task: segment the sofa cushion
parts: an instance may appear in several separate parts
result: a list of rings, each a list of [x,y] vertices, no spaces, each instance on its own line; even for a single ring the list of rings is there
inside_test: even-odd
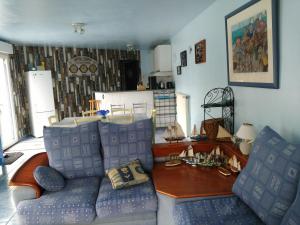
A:
[[[145,173],[139,161],[140,160],[135,160],[127,164],[122,166],[118,168],[112,168],[107,171],[107,175],[111,182],[113,189],[119,189],[147,182],[149,180],[149,176]]]
[[[288,210],[283,219],[281,223],[281,225],[295,225],[300,224],[300,181],[299,179],[298,188],[298,189],[296,197],[294,201]]]
[[[176,225],[197,225],[201,224],[210,225],[263,225],[263,223],[248,206],[244,203],[236,196],[229,197],[225,197],[206,199],[194,201],[185,202],[181,203],[175,205],[173,212],[174,218]]]
[[[64,177],[69,179],[90,176],[103,176],[104,174],[102,158],[100,152],[100,140],[97,122],[91,122],[71,128],[61,127],[44,127],[44,141],[49,160],[49,165],[61,173]]]
[[[238,177],[233,187],[233,192],[237,194],[266,224],[274,225],[278,225],[295,198],[296,194],[299,177],[300,167],[300,149],[295,146],[288,143],[278,134],[269,127],[267,125],[259,134],[256,139],[247,164]]]
[[[111,168],[115,168],[134,160],[139,159],[143,167],[147,171],[151,171],[153,166],[153,159],[151,147],[152,145],[152,123],[151,119],[145,119],[129,124],[121,124],[105,123],[99,122],[99,127],[104,155],[104,167],[106,171]]]
[[[129,214],[133,214],[147,212],[157,212],[157,199],[153,185],[151,181],[138,185],[129,187],[124,189],[114,190],[108,178],[104,178],[101,183],[99,193],[96,204],[96,211],[99,218],[115,217]]]
[[[64,178],[59,172],[54,169],[50,167],[42,166],[38,166],[35,170],[33,175],[37,183],[43,188],[48,191],[57,191],[62,190],[65,184]]]
[[[77,224],[88,224],[92,222],[96,216],[95,205],[101,177],[88,177],[86,178],[81,178],[69,180],[66,180],[66,186],[60,192],[47,192],[37,199],[29,200],[25,200],[19,203],[17,207],[17,213],[22,224],[31,225],[44,225]]]

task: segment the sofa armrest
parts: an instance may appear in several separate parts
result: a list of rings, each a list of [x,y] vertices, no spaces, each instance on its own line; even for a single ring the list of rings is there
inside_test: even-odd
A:
[[[35,191],[35,195],[37,199],[41,196],[42,190],[40,186],[37,183],[34,178],[33,173],[37,166],[47,166],[49,165],[47,153],[43,152],[44,153],[39,153],[33,156],[24,163],[15,173],[11,179],[9,183],[9,186],[25,186],[33,188]]]
[[[36,191],[33,187],[27,186],[15,186],[12,190],[12,199],[14,203],[15,207],[17,207],[18,203],[25,200],[35,199],[36,197]]]

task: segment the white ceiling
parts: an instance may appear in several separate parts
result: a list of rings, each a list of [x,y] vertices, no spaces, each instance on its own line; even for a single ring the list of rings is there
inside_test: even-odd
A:
[[[156,44],[168,42],[172,36],[176,34],[179,30],[216,0],[0,0],[0,39],[16,43],[47,45],[80,46],[86,47],[117,48],[125,48],[127,43],[132,43],[138,48],[147,49]],[[75,22],[82,22],[87,23],[86,29],[86,33],[82,35],[74,34],[71,24]]]

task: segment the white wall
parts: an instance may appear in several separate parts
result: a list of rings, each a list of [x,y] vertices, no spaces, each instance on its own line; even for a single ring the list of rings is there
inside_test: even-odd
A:
[[[249,122],[254,124],[258,131],[266,125],[270,126],[289,140],[300,143],[300,69],[299,65],[300,59],[300,29],[298,29],[300,2],[299,0],[280,0],[279,21],[280,39],[279,43],[280,47],[280,90],[240,87],[233,87],[236,100],[235,117],[235,130],[244,122]],[[173,71],[176,71],[176,66],[180,64],[180,51],[187,50],[190,45],[193,49],[191,54],[188,53],[188,66],[182,69],[182,76],[175,76],[176,87],[178,91],[191,95],[191,123],[199,125],[203,118],[203,110],[200,106],[203,102],[206,92],[215,87],[223,87],[227,86],[226,40],[225,31],[225,16],[247,2],[247,0],[218,0],[187,25],[178,33],[171,40],[173,55]],[[195,65],[194,60],[194,44],[202,39],[206,39],[207,45],[207,63]]]

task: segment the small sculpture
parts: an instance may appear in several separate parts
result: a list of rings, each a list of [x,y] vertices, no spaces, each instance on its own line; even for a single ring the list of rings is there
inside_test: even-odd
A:
[[[238,161],[236,155],[234,155],[229,159],[228,163],[232,172],[237,173],[241,171],[241,168],[240,161]]]
[[[194,157],[194,153],[193,148],[191,145],[189,145],[187,150],[188,156],[189,157]]]
[[[179,141],[184,139],[185,137],[184,133],[180,125],[176,122],[175,121],[174,125],[169,124],[164,134],[164,137],[166,141]]]
[[[187,155],[187,151],[185,150],[183,150],[179,155],[180,158],[185,158]]]

